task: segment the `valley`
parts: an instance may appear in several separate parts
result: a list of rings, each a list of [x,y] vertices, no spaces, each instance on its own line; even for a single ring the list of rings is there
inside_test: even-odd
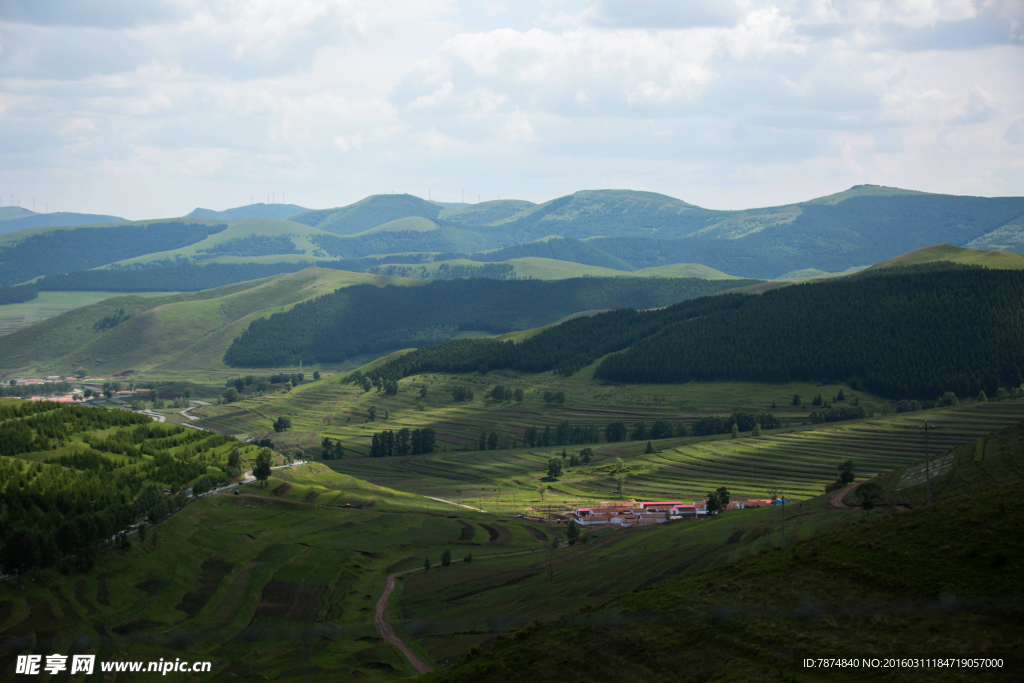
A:
[[[101,660],[209,659],[214,668],[196,680],[527,680],[601,680],[601,662],[656,680],[837,680],[801,668],[797,653],[886,654],[879,632],[896,632],[904,654],[1011,657],[1018,644],[1019,589],[1010,578],[1024,570],[1016,500],[1024,473],[1024,328],[1020,325],[1024,255],[962,246],[984,238],[1008,246],[1024,207],[1017,198],[984,200],[863,186],[803,204],[737,212],[710,211],[660,194],[625,191],[580,192],[541,204],[511,200],[446,206],[407,195],[378,195],[336,210],[262,204],[159,221],[128,221],[55,230],[54,224],[0,234],[0,260],[8,258],[0,308],[0,522],[0,677],[11,681],[18,654],[47,651],[96,653]],[[645,501],[692,503],[708,514],[640,525],[576,525],[577,509]],[[898,217],[907,229],[881,239]]]

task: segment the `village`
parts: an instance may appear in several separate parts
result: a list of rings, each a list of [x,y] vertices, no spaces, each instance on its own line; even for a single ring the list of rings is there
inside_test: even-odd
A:
[[[566,521],[570,520],[582,526],[613,525],[623,528],[650,525],[676,520],[705,517],[715,512],[708,512],[708,500],[696,500],[691,503],[680,501],[643,501],[630,500],[619,502],[602,502],[599,507],[579,507],[570,515],[566,515]],[[762,499],[749,499],[740,501],[730,501],[722,510],[730,510],[761,507],[781,504],[782,500]]]

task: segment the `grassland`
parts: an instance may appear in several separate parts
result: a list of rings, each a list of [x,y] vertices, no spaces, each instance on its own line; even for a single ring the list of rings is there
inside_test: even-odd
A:
[[[1024,256],[1016,253],[994,249],[988,250],[963,248],[947,244],[939,244],[906,253],[879,263],[873,266],[869,270],[898,266],[906,266],[943,261],[958,263],[968,265],[978,265],[990,268],[1015,270],[1024,269]]]
[[[96,652],[100,659],[204,658],[216,662],[212,679],[249,676],[250,667],[266,680],[336,679],[393,680],[413,672],[399,654],[378,638],[373,628],[372,607],[382,587],[385,568],[439,558],[443,547],[457,552],[522,552],[540,547],[538,524],[518,519],[504,523],[502,537],[491,543],[486,516],[353,480],[315,464],[292,470],[276,470],[265,489],[250,484],[238,495],[216,495],[188,506],[129,550],[104,552],[97,568],[89,573],[37,571],[20,591],[15,579],[0,584],[0,639],[17,638],[17,646],[0,654],[0,671],[13,671],[14,654],[24,651]],[[364,509],[344,508],[344,503],[364,505]]]
[[[34,299],[27,302],[0,306],[0,335],[15,331],[71,310],[103,301],[109,298],[127,296],[122,292],[74,291],[47,292],[42,292]],[[149,292],[131,294],[138,296],[166,296],[174,292]]]
[[[702,681],[1016,681],[1020,675],[1021,572],[1024,568],[1024,545],[1017,530],[1024,522],[1024,509],[1017,503],[1024,490],[1020,481],[924,509],[860,519],[860,513],[850,513],[857,523],[785,547],[760,552],[620,596],[593,603],[549,626],[535,625],[494,642],[492,649],[473,652],[454,666],[427,676],[426,681],[525,682],[608,680],[610,672],[627,672],[635,680]],[[889,669],[864,667],[864,658],[998,658],[1000,667],[923,666]],[[854,659],[858,666],[806,667],[805,658]],[[602,565],[589,566],[580,583],[589,583]],[[615,578],[630,574],[611,571]]]
[[[68,373],[81,366],[95,376],[116,374],[129,370],[160,378],[209,378],[216,372],[228,373],[221,359],[229,344],[252,320],[285,310],[299,302],[354,284],[368,283],[383,286],[389,284],[420,285],[422,281],[319,268],[309,268],[302,271],[189,294],[142,297],[135,295],[113,297],[96,304],[84,306],[46,320],[33,327],[0,337],[0,371],[50,374],[54,372]],[[132,318],[114,328],[100,333],[93,328],[95,322],[122,307]]]
[[[1024,401],[970,402],[956,407],[882,416],[883,399],[836,385],[731,383],[667,385],[620,385],[590,380],[591,367],[570,378],[493,371],[485,376],[432,374],[400,380],[398,394],[366,393],[336,377],[304,385],[286,395],[270,395],[230,405],[201,408],[202,424],[218,431],[270,438],[284,451],[297,446],[315,453],[323,436],[339,440],[347,451],[345,460],[327,461],[332,468],[392,488],[445,498],[459,497],[487,510],[506,513],[592,503],[619,496],[611,467],[617,457],[625,460],[625,496],[640,499],[695,499],[724,484],[738,497],[763,497],[771,490],[782,490],[799,499],[814,496],[836,477],[837,464],[852,457],[861,476],[872,476],[921,460],[925,447],[918,426],[925,417],[943,426],[930,437],[933,452],[964,444],[1024,418]],[[658,453],[644,454],[646,441],[594,445],[595,459],[591,465],[568,469],[556,482],[546,479],[547,461],[562,454],[562,447],[513,448],[512,439],[520,443],[526,426],[553,427],[563,421],[602,428],[612,421],[636,422],[663,419],[689,427],[699,418],[736,412],[773,412],[785,426],[753,439],[747,433],[734,440],[728,435],[666,439],[654,442]],[[366,457],[373,432],[427,426],[437,430],[439,452],[424,456]],[[793,394],[800,394],[805,404],[817,393],[830,400],[843,388],[849,400],[877,410],[874,418],[824,425],[806,424],[809,406],[790,406]],[[490,401],[484,395],[496,384],[525,391],[524,403]],[[479,433],[494,431],[507,448],[478,451]],[[269,427],[280,414],[292,417],[293,431],[276,434]],[[471,388],[474,400],[454,403],[450,394],[457,385]],[[543,393],[563,391],[566,402],[561,406],[545,404]],[[369,406],[375,407],[378,419],[367,421]],[[570,446],[566,453],[578,452],[582,446]]]

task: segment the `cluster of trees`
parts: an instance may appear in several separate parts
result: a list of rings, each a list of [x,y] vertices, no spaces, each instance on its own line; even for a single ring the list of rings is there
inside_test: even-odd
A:
[[[373,434],[371,440],[370,457],[386,457],[395,455],[420,454],[425,454],[433,452],[436,446],[436,431],[432,428],[426,427],[416,429],[402,428],[396,431],[387,430]]]
[[[127,314],[123,308],[120,308],[112,314],[104,317],[99,320],[94,324],[93,329],[100,332],[113,328],[117,326],[131,318],[132,314]]]
[[[822,408],[812,411],[809,415],[810,422],[815,424],[822,423],[827,423],[868,417],[873,415],[873,411],[866,410],[864,406],[844,405],[826,405]]]
[[[727,508],[730,501],[730,495],[726,487],[718,487],[715,492],[708,493],[707,498],[707,503],[706,507],[708,514],[717,514]]]
[[[474,396],[472,389],[461,385],[458,385],[452,388],[451,394],[454,401],[460,402],[473,400]]]
[[[226,224],[211,226],[195,223],[161,222],[142,225],[124,225],[102,228],[84,228],[60,229],[31,235],[19,241],[0,247],[0,285],[15,285],[42,275],[80,271],[151,253],[178,249],[200,241],[227,228]]]
[[[782,427],[782,422],[771,413],[753,414],[742,412],[732,413],[727,419],[716,416],[711,416],[699,419],[691,426],[690,435],[695,436],[704,436],[728,433],[734,429],[738,432],[754,431],[756,426],[762,429],[774,429]],[[678,436],[685,436],[685,434],[678,434]]]
[[[687,428],[680,422],[673,426],[668,420],[658,419],[649,426],[646,421],[638,421],[630,425],[620,421],[613,422],[605,427],[605,437],[608,442],[637,441],[687,436]]]
[[[304,252],[296,248],[291,235],[254,235],[228,240],[196,253],[200,257],[234,256],[245,257],[286,254],[299,254]]]
[[[511,389],[499,384],[492,388],[489,393],[491,399],[498,402],[507,401],[513,401],[517,403],[522,403],[525,397],[523,390],[519,388]]]
[[[368,272],[391,277],[405,277],[426,280],[447,280],[466,277],[505,280],[517,279],[513,265],[506,263],[489,263],[479,266],[442,263],[434,270],[427,270],[426,266],[400,265],[393,264],[370,267]]]
[[[287,311],[254,321],[231,345],[223,358],[228,365],[254,367],[293,364],[304,358],[308,362],[337,362],[359,354],[411,347],[420,347],[446,340],[459,330],[479,330],[500,333],[542,326],[581,310],[660,307],[736,286],[736,281],[668,278],[583,278],[554,281],[506,281],[482,279],[439,280],[420,287],[356,285],[299,304]],[[510,343],[496,347],[472,345],[451,347],[456,351],[441,356],[447,366],[436,370],[467,371],[510,366],[505,360],[491,365],[483,359],[463,356],[460,350],[503,348],[507,354],[519,345]],[[374,369],[368,375],[399,379],[402,375]],[[588,347],[602,342],[598,339],[587,341],[575,340],[568,348],[581,344]],[[555,346],[545,351],[561,358],[564,354]]]
[[[239,377],[227,380],[226,387],[220,398],[225,403],[231,403],[243,399],[245,391],[254,392],[259,396],[270,391],[272,384],[279,385],[285,393],[305,380],[305,373],[282,373],[266,376],[247,375],[243,377]],[[320,374],[317,370],[313,376],[314,380],[320,380]]]
[[[523,443],[527,447],[559,445],[570,445],[596,443],[600,443],[600,429],[595,425],[588,425],[572,424],[567,420],[560,422],[554,429],[546,425],[542,431],[535,427],[528,427],[524,430]]]
[[[547,467],[547,473],[550,478],[557,478],[561,476],[565,467],[573,467],[589,465],[593,459],[593,450],[589,447],[583,449],[578,453],[567,454],[566,449],[563,448],[560,458],[552,458],[548,460]],[[616,474],[621,471],[621,467],[617,467]]]
[[[328,437],[324,437],[321,443],[321,458],[325,460],[342,459],[345,455],[345,451],[339,439],[333,442]]]

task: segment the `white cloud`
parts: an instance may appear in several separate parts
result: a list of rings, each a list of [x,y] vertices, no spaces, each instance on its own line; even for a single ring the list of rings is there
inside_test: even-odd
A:
[[[863,182],[983,194],[1024,194],[1024,122],[1024,4],[1017,0],[742,0],[726,2],[535,0],[473,4],[451,0],[297,0],[287,3],[268,0],[169,0],[151,3],[99,0],[86,12],[69,0],[11,1],[0,6],[0,183],[21,195],[49,196],[53,207],[140,216],[184,214],[197,204],[218,208],[246,203],[253,194],[286,190],[291,201],[311,207],[343,204],[373,192],[406,189],[444,199],[442,187],[465,188],[466,193],[543,200],[584,187],[623,185],[673,194],[709,207],[791,202]]]

